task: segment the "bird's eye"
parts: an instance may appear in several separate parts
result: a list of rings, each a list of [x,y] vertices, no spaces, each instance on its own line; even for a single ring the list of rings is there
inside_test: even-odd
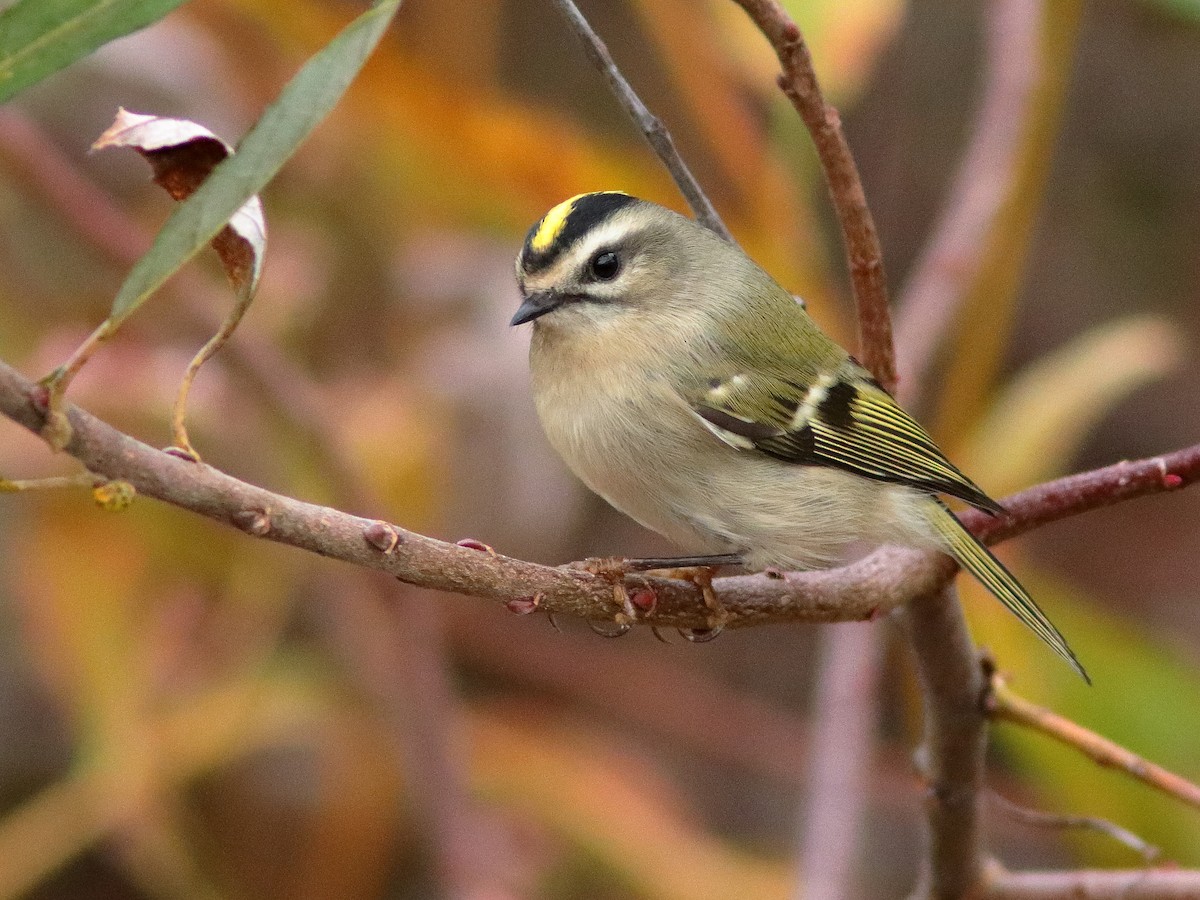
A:
[[[620,269],[620,262],[616,252],[604,250],[598,253],[590,260],[589,271],[592,277],[601,281],[609,281],[616,277]]]

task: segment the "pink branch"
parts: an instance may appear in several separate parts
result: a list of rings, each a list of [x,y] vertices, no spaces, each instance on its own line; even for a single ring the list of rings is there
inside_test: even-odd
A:
[[[860,833],[868,804],[869,774],[873,767],[874,738],[880,700],[879,679],[882,664],[879,629],[856,623],[833,625],[819,633],[820,650],[811,757],[808,764],[797,896],[813,900],[835,900],[855,896],[853,874]]]
[[[76,437],[64,449],[90,470],[108,479],[128,481],[141,493],[237,527],[247,533],[362,566],[386,571],[409,584],[504,602],[537,598],[540,609],[593,620],[612,620],[625,612],[607,579],[579,571],[552,568],[439,541],[395,526],[296,500],[248,484],[204,464],[193,464],[141,443],[72,405],[66,410]],[[789,574],[782,578],[762,575],[721,578],[714,582],[729,617],[728,628],[786,621],[832,622],[868,620],[922,595],[938,591],[953,577],[954,564],[942,555],[886,546],[857,563],[837,569]],[[975,517],[965,517],[991,542],[1025,532],[1039,525],[1130,498],[1185,487],[1200,478],[1200,445],[1156,458],[1117,465],[1038,486],[1007,499],[1011,513],[990,524]],[[705,628],[708,614],[700,590],[691,582],[631,575],[625,581],[630,591],[647,584],[655,594],[654,609],[641,614],[640,623],[668,627]],[[0,360],[0,412],[37,434],[45,413],[34,401],[39,388]]]
[[[1038,78],[1038,41],[1042,13],[1040,0],[1005,0],[988,5],[986,86],[972,136],[944,210],[904,290],[896,323],[902,393],[909,402],[921,395],[921,390],[931,365],[979,271],[987,237],[1014,187],[1023,131]]]

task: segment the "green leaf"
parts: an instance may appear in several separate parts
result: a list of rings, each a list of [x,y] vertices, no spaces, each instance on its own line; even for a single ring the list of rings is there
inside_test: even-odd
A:
[[[20,91],[89,54],[107,42],[148,26],[182,4],[185,0],[21,0],[0,13],[0,103],[5,102]]]
[[[381,38],[402,0],[385,0],[359,16],[302,67],[242,141],[236,153],[220,163],[196,192],[174,210],[149,251],[136,263],[114,300],[109,322],[118,325],[213,238],[244,203],[266,185],[338,101]]]

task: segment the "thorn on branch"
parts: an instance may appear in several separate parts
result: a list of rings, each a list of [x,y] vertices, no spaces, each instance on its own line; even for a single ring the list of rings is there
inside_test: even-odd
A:
[[[29,394],[30,402],[34,409],[43,415],[49,411],[50,395],[50,390],[47,384],[39,382],[32,389]]]
[[[629,600],[632,606],[645,615],[649,615],[653,613],[657,605],[658,598],[657,593],[653,588],[646,586],[638,589],[629,594]]]
[[[1163,458],[1160,457],[1155,459],[1155,463],[1159,470],[1163,487],[1169,490],[1175,489],[1183,485],[1183,478],[1178,474],[1169,472],[1167,464]]]

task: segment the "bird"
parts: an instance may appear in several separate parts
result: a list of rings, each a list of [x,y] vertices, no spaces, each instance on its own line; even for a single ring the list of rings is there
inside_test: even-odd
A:
[[[515,263],[521,302],[510,325],[532,324],[529,358],[533,399],[547,439],[577,477],[615,508],[688,551],[737,556],[748,570],[803,570],[837,565],[855,547],[893,543],[950,555],[1090,684],[1090,678],[1063,636],[1006,567],[960,523],[941,498],[955,498],[995,516],[1005,511],[947,458],[929,435],[849,353],[821,331],[800,303],[737,246],[677,212],[617,190],[578,194],[554,206],[530,228]]]

